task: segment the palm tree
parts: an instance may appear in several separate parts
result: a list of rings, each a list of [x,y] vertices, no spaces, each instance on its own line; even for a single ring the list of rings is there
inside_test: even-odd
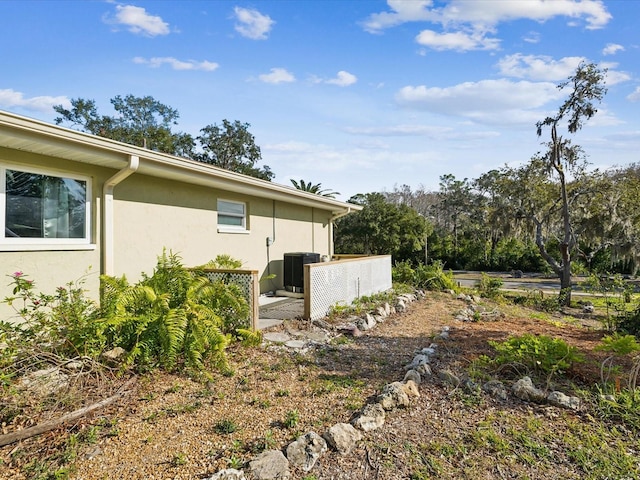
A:
[[[322,189],[321,183],[315,184],[310,183],[312,182],[305,182],[302,178],[299,182],[295,180],[291,179],[292,183],[296,189],[307,192],[317,194],[322,196],[331,198],[335,198],[336,195],[340,195],[340,193],[329,189]]]

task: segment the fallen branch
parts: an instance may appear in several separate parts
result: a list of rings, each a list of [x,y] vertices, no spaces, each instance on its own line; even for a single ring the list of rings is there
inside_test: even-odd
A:
[[[81,418],[94,411],[102,408],[116,401],[130,393],[129,389],[137,379],[137,376],[133,376],[113,395],[105,399],[93,404],[74,411],[57,419],[50,421],[8,434],[0,435],[0,447],[8,445],[24,439],[30,438],[55,429],[64,424]]]

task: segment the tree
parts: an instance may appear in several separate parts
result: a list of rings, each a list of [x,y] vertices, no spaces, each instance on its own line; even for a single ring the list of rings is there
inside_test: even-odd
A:
[[[196,160],[239,173],[270,181],[275,175],[268,166],[259,168],[254,165],[261,160],[261,150],[255,143],[255,138],[248,130],[250,124],[237,121],[231,122],[224,119],[221,126],[215,124],[209,125],[200,130],[201,134],[197,139],[203,151],[195,156]]]
[[[571,268],[572,254],[576,245],[576,238],[572,227],[569,199],[567,192],[567,174],[573,172],[579,165],[581,149],[571,145],[571,141],[558,134],[558,126],[563,120],[567,120],[567,130],[572,135],[582,128],[584,120],[591,118],[597,111],[593,103],[602,99],[606,92],[604,85],[605,71],[599,70],[595,64],[581,64],[568,80],[557,86],[560,90],[570,85],[573,89],[554,117],[548,117],[536,124],[538,137],[541,137],[544,127],[550,127],[551,141],[547,143],[548,151],[543,157],[549,176],[554,172],[559,180],[559,201],[561,212],[563,235],[559,245],[560,262],[548,253],[541,230],[541,225],[537,225],[536,240],[541,255],[561,280],[561,303],[569,306],[571,299]]]
[[[315,184],[310,183],[312,182],[305,182],[302,178],[299,182],[295,180],[291,179],[291,183],[293,184],[296,189],[300,190],[330,198],[334,198],[341,193],[328,189],[322,189],[321,183]]]
[[[426,220],[413,209],[407,205],[397,205],[388,202],[382,193],[370,193],[353,196],[349,201],[363,206],[362,210],[339,219],[336,223],[336,232],[335,247],[337,253],[391,254],[395,261],[422,259],[424,255],[425,238],[429,233],[429,226]]]
[[[161,103],[150,96],[140,97],[129,95],[123,97],[119,95],[109,100],[117,113],[114,117],[99,115],[94,101],[80,98],[71,100],[72,107],[69,111],[61,105],[54,106],[54,109],[60,116],[55,119],[56,124],[69,123],[71,127],[80,127],[83,131],[115,140],[153,150],[180,156],[191,157],[193,153],[194,143],[193,137],[189,134],[172,132],[171,127],[177,125],[178,111]]]

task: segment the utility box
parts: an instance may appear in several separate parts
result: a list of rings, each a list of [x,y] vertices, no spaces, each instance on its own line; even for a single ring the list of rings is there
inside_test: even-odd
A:
[[[302,252],[297,252],[293,253],[284,253],[284,286],[287,291],[298,293],[304,293],[304,265],[307,264],[320,262],[320,253]]]

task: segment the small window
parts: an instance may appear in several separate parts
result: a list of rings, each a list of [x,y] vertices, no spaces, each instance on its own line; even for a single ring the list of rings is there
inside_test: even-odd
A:
[[[217,200],[218,221],[217,219],[219,231],[246,231],[246,204],[244,203],[225,200]]]
[[[89,186],[90,182],[86,178],[61,176],[6,168],[3,172],[2,198],[4,205],[4,235],[2,243],[9,244],[42,244],[49,243],[58,244],[89,243]]]

